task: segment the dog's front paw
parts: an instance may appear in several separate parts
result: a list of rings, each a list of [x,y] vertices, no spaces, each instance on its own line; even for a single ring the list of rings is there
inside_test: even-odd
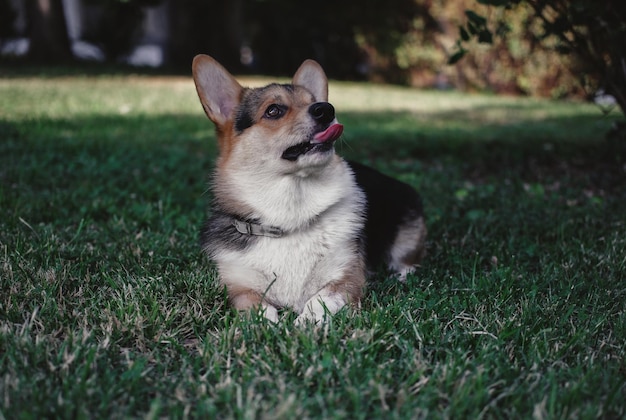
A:
[[[309,324],[315,325],[322,320],[316,318],[311,312],[307,311],[299,315],[294,322],[295,325],[299,327]]]
[[[261,310],[264,317],[270,321],[274,323],[278,323],[278,313],[277,308],[267,303],[263,303],[261,306]]]
[[[334,314],[346,305],[346,301],[344,297],[337,293],[322,291],[307,302],[302,313],[295,319],[295,325],[301,326],[307,323],[317,324],[325,321],[327,316]]]

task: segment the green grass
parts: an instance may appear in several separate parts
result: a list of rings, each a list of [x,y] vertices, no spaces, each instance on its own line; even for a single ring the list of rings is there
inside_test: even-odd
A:
[[[229,309],[215,279],[215,270],[199,251],[198,234],[210,198],[206,182],[216,154],[212,125],[204,117],[190,78],[108,75],[35,77],[14,75],[0,79],[0,418],[117,418],[121,417],[294,418],[616,418],[626,416],[626,218],[626,170],[623,145],[603,138],[617,116],[604,116],[592,105],[516,98],[423,91],[367,84],[332,83],[331,98],[346,129],[339,152],[374,166],[417,187],[424,197],[429,229],[429,254],[421,269],[403,285],[378,273],[371,283],[359,310],[343,310],[321,329],[293,327],[293,313],[275,326],[256,316],[246,317]]]

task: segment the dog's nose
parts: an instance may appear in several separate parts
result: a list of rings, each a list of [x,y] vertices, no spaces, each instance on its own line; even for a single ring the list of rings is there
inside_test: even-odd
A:
[[[308,111],[311,116],[318,122],[323,124],[327,124],[331,122],[335,119],[335,112],[334,108],[330,103],[326,102],[318,102],[311,105]]]

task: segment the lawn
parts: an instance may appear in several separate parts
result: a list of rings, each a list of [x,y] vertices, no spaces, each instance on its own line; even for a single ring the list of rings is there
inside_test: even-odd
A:
[[[203,114],[190,77],[126,75],[82,75],[22,76],[13,71],[0,78],[0,418],[117,418],[121,417],[288,418],[617,418],[626,416],[626,147],[604,135],[620,117],[614,112],[606,116],[594,105],[486,95],[423,91],[382,85],[332,82],[329,96],[346,128],[338,150],[342,155],[367,163],[418,188],[423,195],[429,230],[428,255],[419,271],[403,285],[379,272],[372,280],[359,310],[343,310],[321,328],[293,326],[294,314],[286,312],[278,324],[240,315],[227,306],[213,266],[199,251],[198,233],[211,197],[206,185],[216,154],[213,127]],[[264,84],[268,79],[248,78],[244,84]]]

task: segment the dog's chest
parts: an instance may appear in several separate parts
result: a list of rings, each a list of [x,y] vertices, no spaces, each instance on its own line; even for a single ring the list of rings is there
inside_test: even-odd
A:
[[[324,285],[340,279],[345,273],[345,269],[353,262],[359,251],[358,241],[363,229],[362,203],[358,200],[349,200],[330,209],[311,226],[296,232],[290,232],[280,238],[259,237],[244,250],[223,250],[215,255],[224,283],[249,287],[265,295],[266,299],[281,306],[290,306],[299,311],[309,298],[319,291]]]

